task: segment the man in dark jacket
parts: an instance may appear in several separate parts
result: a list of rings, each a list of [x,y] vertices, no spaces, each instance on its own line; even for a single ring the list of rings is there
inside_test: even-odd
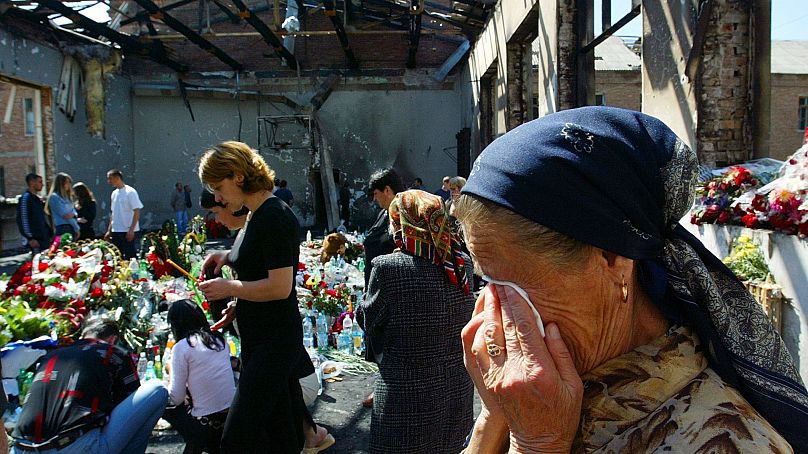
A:
[[[387,211],[396,194],[405,190],[402,180],[393,169],[386,169],[375,172],[370,178],[369,185],[369,195],[381,209],[375,221],[368,231],[364,242],[365,260],[365,285],[366,289],[372,268],[372,259],[380,255],[392,253],[396,246],[389,231],[389,219]]]
[[[37,253],[43,249],[49,247],[51,238],[50,231],[44,212],[44,203],[38,194],[43,189],[43,181],[42,177],[34,173],[30,173],[25,177],[28,188],[19,198],[17,210],[17,223],[19,231],[23,237],[24,244],[32,253]]]
[[[82,339],[67,347],[56,349],[41,359],[13,435],[16,440],[13,452],[17,454],[54,450],[59,453],[80,453],[85,454],[131,452],[144,452],[151,432],[166,406],[168,394],[160,380],[150,380],[140,386],[138,375],[129,353],[115,345],[119,335],[118,327],[112,319],[99,317],[88,321],[82,333]]]

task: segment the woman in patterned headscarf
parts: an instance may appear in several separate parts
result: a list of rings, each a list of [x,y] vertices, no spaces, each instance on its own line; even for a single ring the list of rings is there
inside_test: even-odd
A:
[[[471,271],[469,258],[461,253],[457,233],[452,230],[444,204],[440,197],[419,190],[410,190],[396,195],[389,208],[390,226],[397,249],[394,253],[374,258],[365,301],[358,309],[357,319],[372,340],[380,372],[376,385],[371,425],[371,452],[442,453],[456,453],[461,450],[465,438],[473,423],[473,385],[464,367],[460,331],[472,316],[473,302],[469,290]]]
[[[808,452],[808,395],[782,341],[763,312],[734,275],[678,223],[691,204],[697,168],[696,155],[663,123],[642,113],[603,107],[589,107],[556,113],[518,127],[495,141],[480,155],[455,209],[477,268],[500,285],[490,284],[483,292],[472,319],[462,333],[467,366],[486,407],[476,422],[467,452],[477,452],[569,452]]]

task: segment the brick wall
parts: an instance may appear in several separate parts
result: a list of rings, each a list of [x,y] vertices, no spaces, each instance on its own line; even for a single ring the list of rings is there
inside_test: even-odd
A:
[[[605,105],[614,107],[618,107],[637,111],[641,111],[642,88],[641,81],[641,72],[638,70],[634,71],[596,71],[596,94],[602,94],[605,98]]]
[[[754,47],[749,28],[750,7],[747,1],[728,0],[721,2],[715,2],[704,42],[702,70],[698,83],[698,95],[697,152],[702,163],[722,166],[745,161],[751,157],[752,140],[751,133],[752,128],[750,110],[753,103],[749,93],[750,75],[750,50]]]
[[[770,157],[782,160],[801,147],[805,131],[799,129],[798,107],[799,97],[808,97],[808,74],[772,74],[771,83],[771,120]]]
[[[24,179],[25,175],[35,168],[36,159],[34,137],[25,135],[24,99],[34,99],[34,90],[23,86],[17,86],[10,123],[0,122],[0,165],[3,169],[4,183],[5,196],[12,197],[20,194],[27,189]],[[4,116],[9,98],[12,85],[4,82],[0,82],[0,115]]]

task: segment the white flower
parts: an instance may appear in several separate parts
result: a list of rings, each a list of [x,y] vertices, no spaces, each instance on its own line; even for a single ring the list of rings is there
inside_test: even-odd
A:
[[[202,252],[202,247],[200,245],[196,245],[194,248],[194,252],[197,254],[201,254]]]
[[[115,310],[114,317],[116,321],[120,320],[121,316],[123,313],[123,307],[119,307]]]

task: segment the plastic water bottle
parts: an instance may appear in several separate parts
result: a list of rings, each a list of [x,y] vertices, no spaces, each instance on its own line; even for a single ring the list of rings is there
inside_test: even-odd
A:
[[[347,228],[345,227],[344,220],[340,220],[340,224],[337,228],[336,231],[343,234],[347,233]]]
[[[137,373],[139,378],[141,382],[145,381],[145,376],[147,372],[148,362],[145,352],[141,352],[137,364]]]
[[[328,345],[328,328],[326,325],[326,318],[324,314],[320,313],[316,319],[317,341],[317,348],[326,348]]]
[[[154,366],[154,362],[152,361],[148,361],[144,377],[144,381],[147,381],[152,380],[157,378]]]
[[[307,351],[312,350],[314,345],[314,337],[312,332],[313,328],[313,325],[309,316],[305,315],[303,322],[303,344]]]
[[[364,350],[364,334],[358,323],[354,323],[352,333],[353,349],[353,353],[357,355],[361,355]]]
[[[308,230],[306,236],[306,242],[311,244],[312,238],[311,230]]]
[[[346,314],[343,320],[343,328],[339,336],[341,341],[340,350],[346,353],[350,354],[352,351],[352,335],[353,321],[350,314]]]

